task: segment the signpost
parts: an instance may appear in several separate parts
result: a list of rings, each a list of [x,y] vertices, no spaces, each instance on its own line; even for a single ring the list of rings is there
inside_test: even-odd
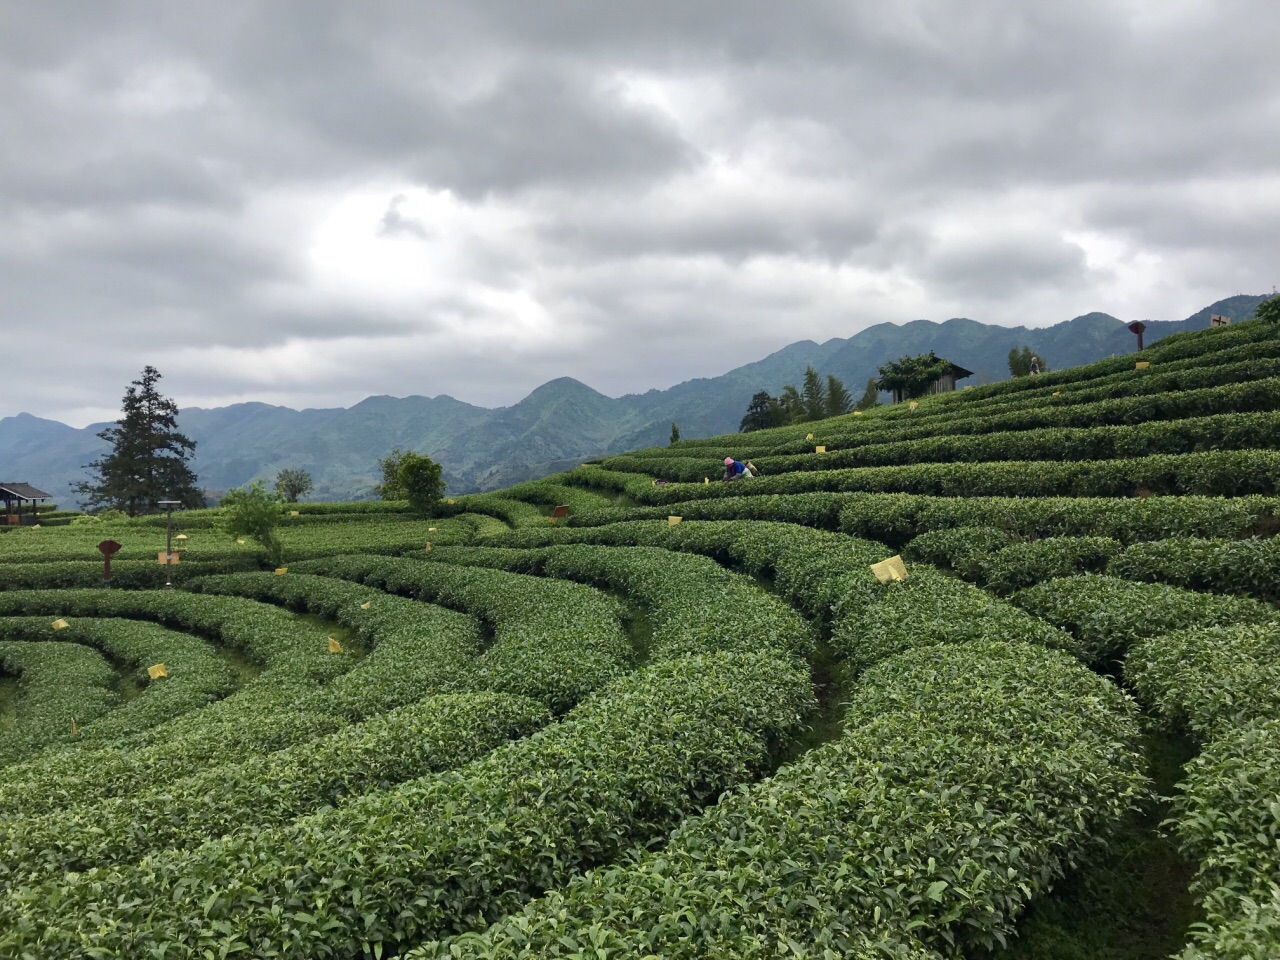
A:
[[[163,500],[158,502],[158,505],[166,508],[167,520],[167,540],[165,553],[158,560],[166,566],[166,589],[173,589],[171,572],[174,555],[172,551],[172,511],[175,506],[181,506],[182,501],[176,500]]]
[[[96,546],[103,556],[104,561],[103,587],[110,588],[111,572],[111,557],[121,549],[121,544],[113,540],[104,540]]]

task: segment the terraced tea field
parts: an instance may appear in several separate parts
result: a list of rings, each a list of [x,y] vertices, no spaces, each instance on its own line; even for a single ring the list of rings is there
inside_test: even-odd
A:
[[[284,524],[287,570],[261,571],[255,548],[220,537],[210,510],[177,517],[188,545],[166,591],[162,520],[90,524],[63,513],[0,535],[0,958],[601,958],[1280,957],[1280,351],[1276,328],[1252,322],[1160,340],[1137,371],[1132,356],[809,424],[638,451],[494,494],[457,497],[437,520],[414,519],[402,504],[304,504]],[[113,588],[104,590],[94,544],[108,536],[121,542]],[[762,478],[716,483],[724,455],[755,461]],[[870,565],[901,554],[908,578],[881,583]]]

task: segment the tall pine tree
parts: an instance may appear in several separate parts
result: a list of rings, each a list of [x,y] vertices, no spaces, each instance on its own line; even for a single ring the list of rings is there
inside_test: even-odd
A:
[[[875,378],[869,378],[863,395],[854,408],[857,410],[863,411],[880,405],[879,394],[876,384]]]
[[[752,396],[746,415],[741,420],[739,428],[740,432],[751,432],[768,428],[777,425],[774,419],[779,419],[775,400],[765,391],[759,391]]]
[[[852,397],[840,379],[831,374],[827,378],[826,401],[826,416],[838,416],[850,412],[853,407]]]
[[[812,366],[808,366],[805,372],[802,389],[804,420],[809,421],[815,421],[823,419],[827,414],[827,396],[826,389],[818,373]]]
[[[197,486],[197,479],[187,462],[194,453],[195,443],[177,430],[178,407],[173,401],[161,395],[155,386],[162,375],[149,364],[127,390],[123,399],[123,416],[97,435],[112,445],[111,452],[85,466],[96,473],[96,478],[77,484],[76,490],[86,508],[107,507],[123,510],[131,516],[157,511],[159,500],[177,500],[187,507],[203,507],[205,498]]]

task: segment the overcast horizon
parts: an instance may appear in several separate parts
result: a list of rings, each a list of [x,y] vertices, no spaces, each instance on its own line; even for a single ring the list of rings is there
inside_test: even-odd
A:
[[[1280,36],[1280,5],[1270,0],[1099,0],[1069,4],[906,2],[887,5],[651,2],[629,9],[585,3],[84,3],[0,4],[0,320],[6,333],[0,417],[26,412],[79,426],[116,418],[123,389],[150,363],[182,409],[255,401],[294,407],[348,407],[369,395],[448,395],[483,407],[510,406],[543,382],[568,375],[612,397],[720,374],[799,340],[846,338],[875,323],[965,317],[991,324],[1045,326],[1098,310],[1124,319],[1178,320],[1228,295],[1269,293],[1280,280],[1280,82],[1272,65]]]

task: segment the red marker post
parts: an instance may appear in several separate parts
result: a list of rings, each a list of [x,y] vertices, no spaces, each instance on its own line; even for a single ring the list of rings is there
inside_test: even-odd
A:
[[[104,560],[104,565],[103,586],[109,588],[111,577],[111,556],[121,549],[121,545],[117,542],[112,540],[105,540],[97,545],[97,549],[102,553]]]

